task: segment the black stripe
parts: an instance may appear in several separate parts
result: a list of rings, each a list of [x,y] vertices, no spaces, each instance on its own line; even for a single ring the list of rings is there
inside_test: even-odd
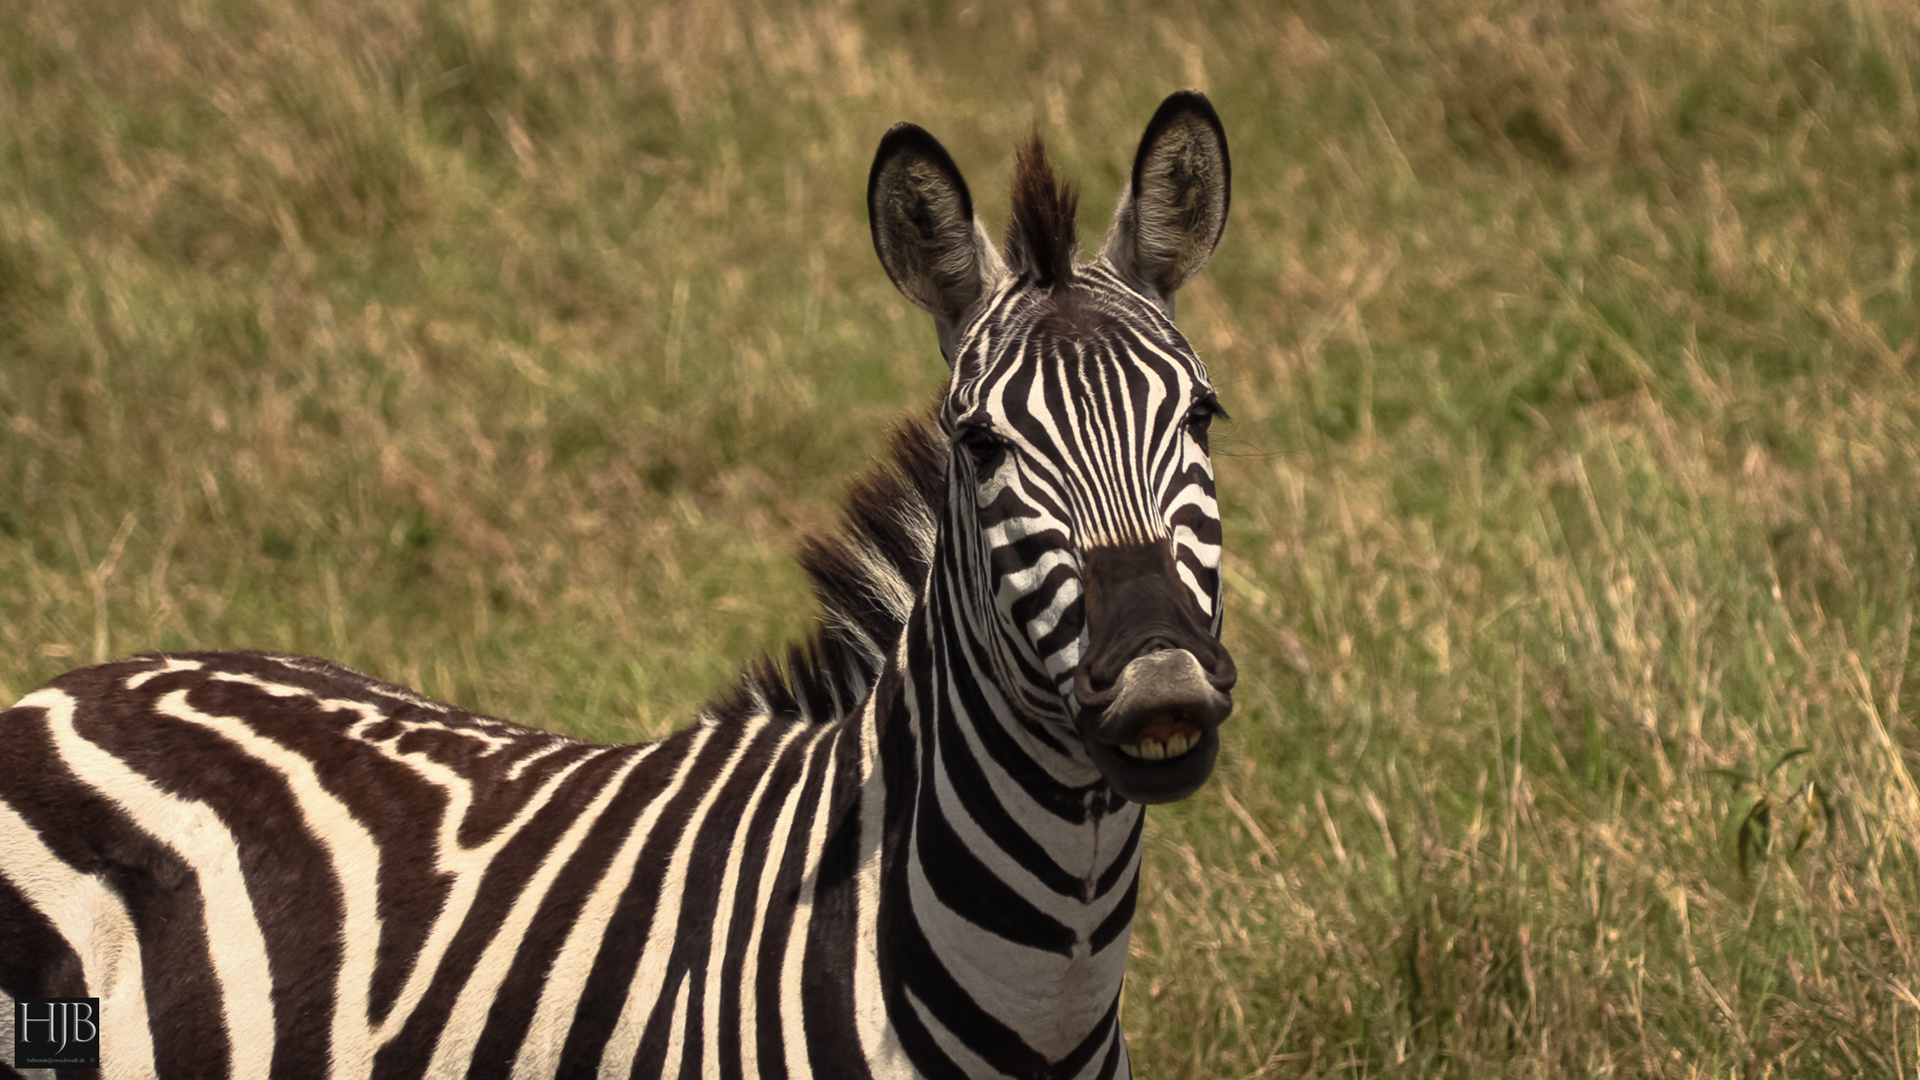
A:
[[[1033,760],[993,718],[993,713],[975,680],[973,665],[954,664],[950,661],[943,665],[943,673],[934,684],[957,698],[961,715],[970,718],[979,741],[996,768],[1019,784],[1033,802],[1066,822],[1079,825],[1086,821],[1086,801],[1083,791],[1060,784]],[[937,627],[945,639],[944,656],[964,655],[960,631],[950,623]],[[933,704],[943,714],[949,714],[954,707],[943,692]],[[1066,754],[1066,747],[1055,737],[1049,737],[1050,748]]]
[[[345,903],[323,840],[314,834],[283,772],[243,751],[225,737],[198,724],[151,714],[131,714],[88,723],[86,734],[175,796],[205,803],[219,816],[237,841],[239,858],[275,984],[257,991],[272,994],[275,1033],[274,1068],[283,1068],[329,1054],[335,1008],[334,981],[341,966]],[[171,695],[186,693],[186,705],[204,712],[232,715],[224,705],[235,705],[244,716],[259,697],[281,712],[312,712],[303,699],[272,699],[238,683],[193,684],[195,673],[152,679],[137,691],[101,696],[88,707],[130,702],[152,690],[155,708]],[[209,690],[245,698],[243,702],[208,701]],[[163,1007],[150,1002],[150,1016],[163,1016]]]
[[[1094,931],[1089,939],[1090,950],[1095,953],[1102,951],[1120,935],[1128,930],[1136,907],[1139,878],[1137,874],[1129,878],[1126,890],[1111,912]]]
[[[671,941],[661,996],[648,1015],[631,1072],[638,1077],[661,1074],[671,1042],[681,1040],[681,1076],[702,1076],[703,1022],[706,975],[721,884],[739,823],[736,815],[771,762],[770,757],[780,737],[782,725],[768,725],[760,730],[718,792],[695,837],[681,894],[678,921]],[[683,982],[687,984],[687,1006],[679,1028],[673,1026],[677,992]]]
[[[780,1016],[781,970],[804,878],[808,838],[825,789],[832,780],[828,759],[833,738],[826,735],[817,743],[805,774],[798,779],[802,789],[783,854],[779,858],[759,949],[757,984],[748,990],[755,995],[757,1030],[750,1034],[757,1039],[756,1050],[760,1076],[772,1080],[784,1080],[787,1075],[784,1060],[783,1024]]]
[[[910,917],[901,919],[891,942],[899,951],[898,969],[903,985],[926,1006],[927,1010],[946,1028],[997,1072],[1014,1076],[1043,1076],[1049,1062],[1011,1029],[985,1011],[949,973],[917,922]],[[896,1020],[913,1007],[902,999],[893,1014]],[[904,888],[894,901],[906,904]],[[917,1054],[914,1062],[924,1070],[927,1066]],[[931,1048],[934,1054],[944,1058],[935,1045]]]
[[[1110,891],[1128,869],[1134,853],[1139,846],[1141,840],[1145,817],[1145,812],[1141,811],[1136,817],[1128,838],[1122,849],[1099,878],[1094,895],[1096,899]]]
[[[934,706],[924,699],[928,689],[924,682],[903,689],[888,716],[895,736],[882,745],[887,783],[885,818],[888,828],[883,843],[882,895],[877,924],[878,964],[882,993],[891,1023],[905,1053],[920,1072],[935,1080],[967,1080],[965,1072],[950,1061],[919,1019],[906,995],[906,972],[913,967],[905,941],[920,932],[913,920],[909,899],[909,824],[921,784],[921,765],[916,751],[917,737],[907,722],[906,695],[916,695],[923,718]],[[925,673],[932,671],[933,658],[925,622],[909,628],[907,639],[909,670]]]
[[[742,843],[743,855],[736,887],[734,909],[721,959],[725,975],[721,989],[718,1040],[721,1056],[716,1064],[723,1080],[744,1080],[741,1002],[743,993],[751,993],[753,988],[743,986],[747,958],[746,952],[756,915],[761,879],[770,872],[777,875],[782,852],[771,850],[773,831],[788,796],[803,778],[798,774],[806,749],[804,736],[789,742],[772,766],[767,786]]]
[[[1106,1033],[1118,1030],[1116,1024],[1120,997],[1117,991],[1104,1015],[1092,1028],[1076,1048],[1054,1065],[1047,1075],[1055,1080],[1071,1080],[1082,1072],[1093,1057],[1104,1046],[1109,1047],[1108,1062],[1113,1060],[1113,1041]]]
[[[603,768],[585,778],[569,777],[566,786],[573,789],[568,798],[545,803],[498,852],[483,872],[470,905],[433,974],[425,994],[396,1035],[375,1054],[375,1076],[402,1077],[424,1073],[461,994],[473,976],[486,951],[545,854],[556,845],[575,816],[580,801],[596,794],[606,779]],[[421,822],[422,827],[432,832],[432,823]]]
[[[1100,1080],[1116,1080],[1120,1075],[1120,1067],[1126,1060],[1124,1036],[1120,1027],[1115,1025],[1109,1049],[1100,1071]]]
[[[593,1075],[622,1010],[657,907],[662,872],[693,808],[744,732],[737,729],[708,729],[712,734],[699,752],[680,791],[667,803],[639,852],[635,874],[624,890],[583,989],[581,1002],[562,1052],[559,1075]],[[700,729],[686,729],[670,737],[661,747],[673,763],[655,768],[652,760],[639,767],[664,786],[680,765]]]
[[[1076,938],[1073,931],[1038,908],[1011,886],[993,874],[963,842],[942,813],[933,782],[924,783],[914,824],[920,864],[928,883],[941,903],[970,923],[1016,944],[1071,958]]]
[[[43,711],[16,707],[0,717],[7,723],[9,768],[0,773],[0,796],[36,830],[47,847],[79,873],[95,875],[124,902],[139,940],[145,994],[151,1017],[167,1016],[167,1022],[151,1026],[155,1065],[162,1074],[194,1075],[230,1058],[230,1046],[220,1012],[221,992],[213,972],[197,875],[177,854],[137,826],[122,810],[79,781],[57,755]],[[88,698],[107,697],[109,713],[124,721],[132,703],[97,693],[82,697],[76,709],[75,729],[97,728],[103,718],[90,714]],[[115,672],[91,668],[90,678],[67,678],[63,690],[111,680]]]
[[[551,968],[588,899],[648,802],[659,793],[671,771],[671,762],[663,764],[664,747],[627,774],[618,790],[582,838],[579,847],[553,880],[514,957],[475,1048],[469,1079],[509,1075],[534,1017]],[[584,811],[627,755],[642,752],[636,747],[582,767],[587,775],[554,800],[568,806],[568,817]]]
[[[938,726],[939,751],[953,789],[958,795],[965,812],[990,841],[1058,895],[1080,898],[1085,894],[1085,882],[1061,867],[994,795],[986,774],[967,746],[957,724],[943,723]]]
[[[848,724],[834,735],[838,764],[830,796],[827,840],[820,859],[803,966],[801,998],[804,1008],[807,1053],[812,1062],[831,1065],[834,1076],[856,1080],[871,1076],[857,1033],[853,972],[858,913],[857,876],[861,853],[860,731]]]
[[[5,878],[0,876],[0,925],[6,932],[0,934],[0,990],[14,998],[87,997],[84,969],[78,955],[45,915],[35,907]],[[0,712],[0,726],[12,722],[8,715]],[[10,1056],[13,1048],[0,1046],[0,1051]]]

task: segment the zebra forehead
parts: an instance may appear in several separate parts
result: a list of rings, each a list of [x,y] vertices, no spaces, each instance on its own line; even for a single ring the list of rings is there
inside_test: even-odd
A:
[[[1106,342],[1152,328],[1150,323],[1133,316],[1110,292],[1096,287],[1084,286],[1052,290],[1035,305],[1029,332],[1035,340],[1066,344],[1080,342]]]
[[[1025,296],[1009,297],[984,317],[962,352],[958,381],[991,380],[1029,362],[1056,363],[1064,356],[1085,367],[1141,366],[1170,374],[1173,367],[1204,380],[1205,369],[1176,327],[1156,309],[1131,290],[1108,283],[1089,271],[1071,287],[1027,290]]]
[[[1111,401],[1116,397],[1139,399],[1184,396],[1189,387],[1207,385],[1206,369],[1177,335],[1163,335],[1154,329],[1107,321],[1091,331],[1073,334],[1033,333],[1018,357],[987,381],[1006,387],[1025,386],[1066,407]]]
[[[1046,332],[1069,336],[1111,327],[1122,327],[1159,334],[1177,333],[1161,308],[1108,270],[1102,262],[1083,265],[1070,281],[1047,287],[1017,282],[1012,289],[1017,295],[1007,309],[1035,332]]]

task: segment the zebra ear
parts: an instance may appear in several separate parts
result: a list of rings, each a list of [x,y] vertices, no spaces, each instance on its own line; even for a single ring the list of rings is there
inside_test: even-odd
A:
[[[1171,316],[1174,293],[1204,268],[1224,232],[1230,199],[1230,160],[1223,126],[1205,95],[1187,89],[1170,95],[1160,106],[1144,132],[1133,166],[1129,188],[1122,196],[1102,249],[1102,257],[1116,270],[1157,299]]]
[[[956,336],[974,307],[1007,271],[984,228],[975,220],[969,190],[949,154],[933,136],[914,124],[896,124],[882,139],[870,174],[867,197],[873,241],[878,258],[895,285],[907,298],[934,316],[943,353],[951,363]]]

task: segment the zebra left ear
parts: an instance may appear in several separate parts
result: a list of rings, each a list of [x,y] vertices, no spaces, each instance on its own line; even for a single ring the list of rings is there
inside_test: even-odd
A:
[[[1134,161],[1129,188],[1122,197],[1102,249],[1102,258],[1136,285],[1154,297],[1171,317],[1174,293],[1205,267],[1223,234],[1230,201],[1230,160],[1223,126],[1207,98],[1196,90],[1174,92],[1163,102],[1146,128]]]

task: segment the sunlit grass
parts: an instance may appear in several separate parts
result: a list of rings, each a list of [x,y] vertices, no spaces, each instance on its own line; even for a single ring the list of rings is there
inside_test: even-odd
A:
[[[1216,438],[1229,548],[1229,635],[1243,678],[1218,780],[1188,804],[1155,810],[1126,1008],[1138,1073],[1153,1077],[1497,1075],[1896,1076],[1920,1073],[1920,826],[1912,639],[1920,470],[1914,257],[1920,242],[1920,13],[1894,0],[1236,5],[662,4],[25,1],[0,7],[0,701],[80,662],[143,649],[254,646],[324,654],[472,707],[600,738],[644,738],[680,725],[744,658],[801,630],[810,611],[791,553],[901,416],[929,402],[945,374],[930,333],[873,262],[861,203],[868,161],[888,124],[914,118],[947,141],[997,224],[1014,140],[1037,123],[1086,192],[1083,236],[1099,234],[1142,124],[1168,89],[1206,88],[1229,126],[1237,181],[1227,242],[1180,312],[1237,420]]]

